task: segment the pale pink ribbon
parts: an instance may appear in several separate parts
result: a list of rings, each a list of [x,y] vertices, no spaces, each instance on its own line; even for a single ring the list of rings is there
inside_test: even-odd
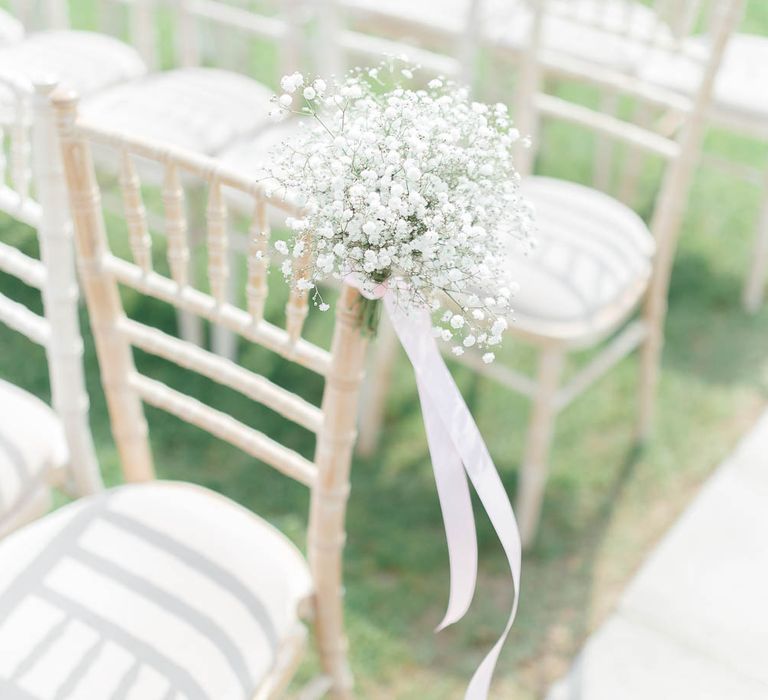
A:
[[[461,619],[469,608],[475,591],[477,572],[477,546],[475,524],[467,478],[471,481],[498,536],[508,560],[514,586],[514,599],[510,616],[502,635],[481,663],[472,678],[465,695],[465,700],[486,700],[495,666],[516,615],[520,589],[522,552],[519,531],[509,499],[477,426],[438,349],[432,330],[431,318],[427,311],[411,310],[407,313],[398,307],[393,294],[389,293],[385,285],[380,285],[370,297],[382,298],[395,331],[413,366],[420,399],[427,438],[445,527],[449,558],[450,578],[449,601],[445,615],[437,631]],[[347,278],[348,282],[357,286],[354,280]]]

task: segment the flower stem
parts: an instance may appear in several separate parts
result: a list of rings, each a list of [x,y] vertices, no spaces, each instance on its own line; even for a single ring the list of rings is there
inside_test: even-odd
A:
[[[365,337],[375,338],[377,332],[381,315],[381,304],[380,300],[361,297],[359,307],[361,331]]]

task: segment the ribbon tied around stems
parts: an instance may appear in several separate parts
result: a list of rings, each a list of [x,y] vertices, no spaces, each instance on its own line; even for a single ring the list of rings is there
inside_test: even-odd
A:
[[[367,299],[382,299],[395,331],[414,369],[426,433],[445,529],[449,558],[450,578],[449,599],[445,616],[435,631],[439,631],[461,619],[469,608],[475,591],[477,575],[477,540],[468,480],[472,483],[503,547],[511,572],[514,588],[514,599],[510,616],[502,634],[475,672],[465,694],[465,700],[483,700],[487,698],[495,665],[514,621],[519,600],[522,554],[521,540],[512,507],[494,464],[477,426],[441,355],[432,332],[431,316],[427,310],[414,309],[407,312],[397,306],[395,295],[385,281],[372,291],[360,290]],[[360,289],[360,281],[350,274],[344,281]]]

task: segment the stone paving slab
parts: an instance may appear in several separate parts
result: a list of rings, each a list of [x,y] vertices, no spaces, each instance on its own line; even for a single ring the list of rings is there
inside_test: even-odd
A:
[[[714,474],[629,585],[612,617],[590,638],[567,677],[550,692],[548,700],[737,700],[768,699],[768,412]]]
[[[566,679],[554,688],[548,696],[548,700],[767,700],[768,686],[762,683],[743,678],[715,660],[706,657],[673,641],[669,637],[642,624],[616,614],[602,626],[591,638]]]

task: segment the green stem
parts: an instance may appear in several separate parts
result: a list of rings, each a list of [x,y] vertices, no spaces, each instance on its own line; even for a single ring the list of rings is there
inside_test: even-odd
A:
[[[381,316],[381,304],[380,300],[361,297],[360,302],[360,314],[361,330],[364,336],[372,338],[376,336]]]

